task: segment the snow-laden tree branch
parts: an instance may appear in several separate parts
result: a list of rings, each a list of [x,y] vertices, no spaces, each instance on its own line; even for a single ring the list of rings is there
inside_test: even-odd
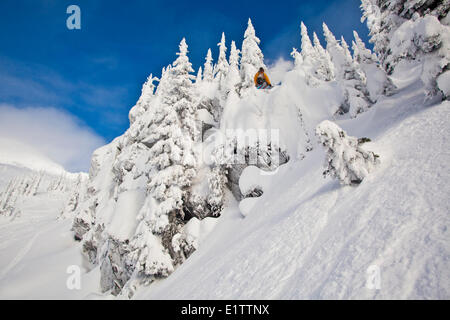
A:
[[[320,123],[316,128],[316,134],[320,142],[326,148],[326,156],[325,165],[326,169],[323,173],[325,177],[328,175],[339,180],[342,185],[355,185],[360,184],[367,175],[372,171],[379,161],[379,156],[372,152],[364,150],[361,145],[369,139],[359,139],[347,135],[344,130],[334,123],[327,120]]]

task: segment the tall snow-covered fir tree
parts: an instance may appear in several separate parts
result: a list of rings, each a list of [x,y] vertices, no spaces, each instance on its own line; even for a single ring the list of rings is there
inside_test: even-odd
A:
[[[318,65],[316,69],[316,74],[319,79],[326,81],[332,81],[335,77],[334,66],[332,62],[329,54],[322,46],[320,42],[316,33],[314,31],[313,36],[314,49],[316,50],[318,59]]]
[[[220,43],[218,43],[219,49],[219,57],[216,65],[214,70],[215,78],[219,85],[219,90],[221,91],[224,89],[225,85],[226,78],[229,68],[229,64],[227,60],[226,53],[227,51],[225,34],[223,32],[222,35]]]
[[[166,79],[162,79],[161,84],[164,95],[158,110],[154,111],[159,115],[150,124],[149,128],[151,133],[145,142],[150,146],[149,160],[150,168],[148,188],[146,201],[140,213],[141,221],[139,227],[140,232],[132,241],[135,250],[141,250],[138,261],[148,261],[152,267],[148,268],[148,264],[141,265],[143,274],[147,276],[167,275],[174,267],[167,263],[167,257],[163,258],[160,264],[154,261],[156,255],[149,255],[150,250],[144,250],[139,244],[146,244],[157,235],[161,237],[163,246],[169,253],[175,264],[179,262],[179,258],[171,246],[172,239],[183,224],[189,200],[189,189],[196,174],[197,160],[194,151],[194,144],[199,134],[196,127],[195,117],[196,107],[191,74],[194,71],[187,56],[188,48],[184,38],[180,44],[178,56]]]
[[[264,62],[264,56],[260,48],[259,49],[260,39],[256,35],[251,19],[249,18],[248,22],[248,26],[245,32],[244,36],[244,40],[242,45],[241,68],[240,68],[242,83],[242,87],[245,88],[254,87],[254,76],[261,67],[266,69]]]
[[[188,47],[184,39],[180,42],[177,60],[164,69],[155,92],[153,84],[154,79],[151,75],[144,85],[141,96],[130,112],[130,127],[124,134],[94,153],[91,164],[90,177],[82,201],[73,209],[74,205],[68,204],[67,209],[76,213],[73,224],[74,237],[83,241],[83,251],[92,263],[100,266],[100,284],[103,291],[110,291],[114,294],[132,295],[138,285],[151,282],[155,279],[167,276],[197,248],[196,235],[189,232],[198,227],[206,217],[219,217],[223,208],[227,170],[220,164],[209,165],[200,161],[202,127],[198,126],[198,109],[202,107],[198,94],[203,82],[193,83],[192,66],[188,57]]]
[[[214,80],[213,82],[217,89],[214,98],[210,102],[210,111],[216,121],[220,121],[220,120],[227,97],[229,91],[227,88],[227,76],[229,69],[229,64],[227,60],[226,53],[227,51],[225,35],[226,34],[222,33],[221,40],[218,44],[219,50],[219,55],[217,63],[214,67]]]
[[[342,89],[344,96],[344,100],[339,110],[340,113],[350,113],[351,117],[356,117],[357,114],[366,111],[371,105],[369,94],[366,84],[366,77],[358,63],[354,61],[351,55],[347,44],[343,38],[341,40],[341,45],[329,29],[325,23],[323,23],[323,28],[324,34],[327,44],[327,50],[336,69],[336,77],[338,82]]]
[[[304,60],[305,60],[311,57],[315,57],[316,56],[314,48],[310,39],[306,25],[302,22],[301,23],[301,52],[303,59]]]
[[[136,118],[140,116],[146,111],[147,111],[151,101],[154,96],[155,86],[153,82],[160,80],[151,74],[147,79],[142,88],[141,95],[136,105],[130,110],[129,115],[129,120],[131,125],[134,122]]]
[[[227,89],[225,89],[227,93],[234,92],[236,91],[236,87],[240,82],[241,81],[239,68],[240,62],[240,51],[236,46],[235,41],[232,41],[231,46],[229,60],[229,68],[227,72],[225,87]]]
[[[301,24],[301,51],[300,53],[302,57],[302,61],[301,66],[305,73],[307,82],[311,86],[317,86],[319,83],[317,73],[317,69],[320,65],[320,61],[318,56],[318,52],[313,46],[309,37],[307,28],[302,21]]]
[[[371,50],[367,49],[364,43],[359,36],[359,34],[355,31],[353,31],[354,39],[352,42],[353,56],[356,61],[361,64],[363,63],[368,64],[373,64],[377,62],[378,60],[376,54],[374,54]]]
[[[326,49],[329,53],[332,61],[336,68],[337,76],[343,79],[343,75],[346,71],[346,66],[347,68],[350,63],[347,55],[344,49],[325,23],[323,23],[323,29],[325,40],[327,44]]]
[[[152,177],[149,187],[149,191],[153,198],[158,201],[154,213],[163,220],[168,219],[164,216],[176,210],[181,210],[184,189],[189,186],[189,182],[195,174],[196,163],[194,154],[192,153],[194,140],[196,136],[195,119],[196,108],[194,98],[191,73],[193,70],[187,56],[187,46],[183,38],[178,56],[171,69],[166,83],[162,84],[166,92],[161,106],[162,122],[154,122],[154,127],[147,142],[153,145],[150,151],[152,157],[151,164],[159,171]],[[159,227],[155,227],[154,231],[157,232],[165,227],[164,223]],[[155,222],[155,226],[161,223]]]
[[[131,123],[126,133],[108,145],[96,151],[93,158],[86,198],[75,219],[73,228],[78,238],[83,239],[83,250],[92,262],[100,265],[102,290],[118,294],[131,279],[138,281],[150,281],[155,278],[167,276],[192,251],[177,251],[172,244],[173,237],[182,232],[183,227],[191,218],[190,188],[199,166],[195,152],[200,133],[196,121],[197,104],[192,66],[187,56],[188,46],[183,38],[179,47],[178,57],[173,64],[163,70],[160,82],[155,93],[146,90],[151,81],[146,83],[138,105],[149,103],[144,113],[132,113],[139,114]],[[177,237],[177,248],[183,245],[183,238]],[[106,218],[112,214],[113,219]]]
[[[321,45],[316,33],[313,32],[314,46],[310,39],[307,28],[303,22],[301,22],[301,49],[300,53],[295,49],[291,54],[294,59],[295,68],[300,68],[304,71],[306,78],[308,84],[313,87],[319,85],[323,81],[330,81],[334,79],[334,67],[329,54]]]
[[[352,56],[350,52],[349,47],[343,36],[341,36],[341,41],[340,39],[341,45],[344,51],[345,59],[347,61],[352,61]]]
[[[203,72],[202,67],[199,67],[196,78],[195,82],[196,84],[200,84],[202,82],[203,78]]]
[[[213,60],[212,56],[211,49],[208,49],[207,54],[205,58],[204,68],[203,75],[203,80],[208,82],[212,82],[214,79],[214,71]]]
[[[395,87],[391,80],[380,66],[377,56],[371,50],[367,49],[364,43],[360,38],[357,32],[353,30],[354,40],[352,41],[353,57],[354,61],[359,64],[366,75],[367,79],[367,88],[369,92],[371,101],[376,102],[380,95],[384,95],[389,96],[395,93]]]

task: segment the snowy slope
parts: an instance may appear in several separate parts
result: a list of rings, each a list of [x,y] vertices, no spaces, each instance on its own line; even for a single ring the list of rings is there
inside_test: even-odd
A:
[[[66,284],[69,274],[66,273],[68,266],[73,265],[81,266],[83,275],[83,285],[90,283],[97,284],[99,279],[84,281],[95,275],[95,270],[89,276],[85,276],[86,269],[82,267],[84,263],[80,250],[80,245],[74,241],[71,229],[72,219],[61,220],[61,215],[74,188],[79,188],[81,181],[88,179],[86,173],[75,174],[65,171],[63,167],[52,161],[31,147],[9,139],[0,138],[0,295],[0,299],[47,299],[84,298],[88,294],[96,290],[96,287],[85,286],[86,291],[68,290]],[[12,214],[8,214],[9,210],[3,211],[3,205],[9,205],[13,206]]]
[[[449,102],[424,107],[424,88],[419,80],[420,66],[406,65],[398,67],[393,79],[400,90],[394,96],[380,99],[372,109],[352,120],[342,120],[336,122],[351,135],[360,137],[365,136],[374,140],[366,146],[381,156],[381,166],[357,187],[341,187],[337,181],[322,178],[324,151],[317,144],[304,160],[293,159],[274,175],[257,177],[264,180],[264,194],[252,203],[246,218],[242,218],[237,205],[230,197],[227,210],[209,237],[189,259],[167,279],[140,290],[135,297],[142,299],[325,299],[450,298],[449,180],[450,176]],[[380,290],[366,288],[367,271],[380,268]],[[320,121],[323,110],[312,104],[304,107],[309,112],[310,126]],[[270,103],[253,110],[255,119],[274,110]],[[267,101],[276,98],[268,96]]]
[[[66,199],[58,191],[47,194],[41,194],[28,201],[22,211],[20,218],[12,220],[8,217],[0,216],[0,299],[78,299],[85,298],[93,292],[98,291],[99,274],[97,268],[88,273],[81,253],[80,244],[74,241],[71,229],[71,220],[57,220]],[[69,290],[66,284],[68,277],[67,268],[72,265],[79,266],[81,273],[81,290]]]

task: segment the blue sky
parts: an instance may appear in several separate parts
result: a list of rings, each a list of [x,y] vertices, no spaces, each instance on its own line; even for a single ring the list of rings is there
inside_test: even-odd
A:
[[[196,68],[203,63],[207,48],[212,47],[214,58],[218,55],[217,46],[222,32],[226,33],[228,46],[232,39],[240,46],[248,18],[252,18],[257,34],[262,40],[261,47],[269,64],[281,57],[288,59],[292,48],[300,45],[299,23],[303,20],[311,33],[315,30],[323,41],[321,25],[324,20],[337,37],[344,36],[350,44],[353,29],[358,31],[363,40],[367,40],[367,28],[360,20],[359,0],[208,1],[159,1],[137,0],[133,1],[55,0],[1,0],[0,8],[0,103],[17,108],[53,108],[69,115],[79,128],[101,137],[106,143],[124,132],[128,126],[128,112],[139,97],[142,84],[151,72],[159,76],[162,67],[174,61],[180,39],[185,36],[189,46],[191,60]],[[81,9],[81,30],[67,30],[66,25],[66,7],[76,3]]]

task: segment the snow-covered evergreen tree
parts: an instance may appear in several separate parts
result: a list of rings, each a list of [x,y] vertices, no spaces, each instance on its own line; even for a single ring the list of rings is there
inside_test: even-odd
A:
[[[309,37],[307,28],[302,21],[301,24],[301,47],[302,65],[301,63],[302,68],[305,73],[308,85],[313,86],[317,86],[319,83],[316,70],[320,66],[320,62],[318,56],[318,52],[313,46]]]
[[[17,213],[18,211],[15,205],[20,193],[19,189],[21,185],[19,180],[20,179],[16,178],[11,180],[8,184],[6,188],[0,195],[0,215],[11,216]]]
[[[21,206],[27,201],[45,193],[51,193],[61,198],[69,197],[72,193],[77,191],[80,186],[80,184],[86,180],[85,174],[80,174],[69,177],[63,174],[59,176],[55,176],[41,171],[16,177],[10,180],[6,188],[0,194],[0,215],[13,216],[18,216],[21,211]]]
[[[72,187],[72,192],[60,215],[61,218],[74,218],[77,211],[78,207],[84,200],[86,195],[87,189],[87,175],[79,175],[74,183]]]
[[[361,0],[361,7],[363,11],[361,22],[367,20],[367,24],[370,31],[370,35],[371,37],[370,42],[374,43],[374,51],[379,55],[379,59],[383,62],[389,41],[388,34],[385,30],[382,31],[381,22],[382,24],[381,15],[382,15],[380,9],[376,3],[377,0]],[[385,29],[386,27],[382,27]]]
[[[215,78],[219,85],[219,90],[223,90],[225,88],[225,84],[226,78],[229,68],[229,64],[227,60],[226,53],[227,51],[225,35],[223,32],[222,35],[220,43],[218,43],[219,49],[219,57],[216,65],[214,70]]]
[[[332,81],[335,77],[334,70],[334,66],[332,62],[329,54],[322,46],[318,38],[316,33],[314,31],[313,35],[314,49],[316,50],[318,59],[318,65],[315,72],[317,77],[322,80],[327,81]]]
[[[236,91],[236,87],[241,81],[239,68],[240,60],[240,51],[236,46],[235,41],[232,41],[231,46],[229,60],[229,68],[227,72],[225,88],[226,93],[234,92]]]
[[[201,83],[203,79],[203,74],[202,67],[199,67],[196,78],[195,82],[197,85]]]
[[[324,176],[328,175],[339,180],[341,184],[345,185],[360,184],[363,180],[373,169],[378,162],[378,156],[372,152],[364,150],[361,145],[368,139],[359,139],[347,135],[343,129],[331,121],[325,120],[318,125],[316,129],[316,134],[320,142],[326,149],[326,156]]]
[[[345,59],[347,61],[352,61],[352,56],[350,52],[349,47],[343,36],[341,36],[341,44],[344,51]]]
[[[356,117],[357,114],[366,111],[371,105],[369,94],[366,84],[366,77],[363,71],[357,62],[353,60],[347,44],[343,38],[341,40],[342,46],[329,29],[325,23],[323,23],[323,28],[324,34],[327,44],[327,50],[336,69],[336,77],[342,89],[344,97],[344,100],[338,112],[341,113],[345,113],[349,112],[352,117]]]
[[[153,267],[149,269],[147,265],[141,270],[145,276],[167,275],[173,269],[172,261],[169,265],[167,257],[161,252],[162,259],[157,264],[154,260],[156,256],[149,256],[149,251],[139,247],[133,247],[133,244],[146,244],[157,235],[162,238],[162,244],[171,255],[175,262],[178,262],[173,250],[170,246],[172,237],[176,234],[185,217],[185,208],[189,202],[189,188],[196,173],[197,160],[194,151],[194,142],[198,135],[195,120],[196,107],[194,97],[192,78],[190,74],[193,70],[187,56],[187,45],[184,38],[180,44],[180,51],[165,81],[161,81],[165,94],[157,112],[159,116],[152,121],[149,127],[151,133],[146,142],[151,144],[149,162],[151,169],[149,176],[148,192],[145,204],[140,215],[142,219],[139,225],[139,231],[132,243],[133,250],[140,250],[139,261],[151,261],[157,268]],[[158,247],[157,243],[152,245]]]
[[[316,53],[309,37],[307,28],[303,22],[301,22],[301,53],[304,61],[312,57],[316,57]]]
[[[159,80],[159,79],[150,74],[143,86],[142,89],[141,95],[136,105],[130,110],[129,115],[129,120],[131,125],[134,122],[136,118],[142,115],[148,108],[150,104],[153,97],[154,97],[155,85],[152,83]]]
[[[334,64],[336,68],[337,76],[340,79],[345,79],[350,77],[354,75],[347,75],[350,73],[355,73],[352,63],[352,57],[349,51],[348,46],[345,41],[346,40],[342,41],[343,37],[340,44],[333,34],[329,29],[325,23],[323,23],[323,28],[325,39],[327,43],[326,49],[330,55],[331,59]]]
[[[205,60],[203,75],[203,80],[208,82],[212,82],[214,79],[214,71],[213,60],[212,56],[211,49],[208,49],[207,54]]]
[[[125,285],[151,281],[156,278],[166,276],[172,272],[177,264],[181,263],[186,255],[172,248],[172,240],[191,217],[191,186],[197,171],[196,143],[200,140],[196,121],[197,103],[196,87],[193,83],[192,66],[187,55],[188,47],[184,38],[180,44],[177,58],[174,63],[163,70],[160,82],[147,110],[135,120],[125,134],[94,153],[86,198],[79,208],[73,226],[77,238],[83,239],[83,250],[92,262],[100,265],[102,290],[118,294]],[[114,218],[107,218],[110,214]]]
[[[361,64],[363,63],[368,64],[374,64],[378,61],[377,57],[371,50],[367,49],[364,43],[361,39],[356,31],[353,31],[354,39],[354,41],[352,41],[353,56],[356,61],[357,62]]]
[[[144,278],[144,281],[149,281],[146,279],[165,277],[169,275],[174,269],[174,263],[168,250],[163,245],[160,237],[154,234],[152,228],[144,218],[140,222],[136,231],[136,233],[130,243],[130,251],[126,258],[126,263],[132,271],[129,275],[130,279],[132,276]]]
[[[323,81],[329,81],[334,79],[334,66],[328,53],[322,46],[316,34],[314,32],[313,35],[314,47],[308,34],[307,28],[303,22],[301,22],[301,51],[299,54],[295,47],[291,55],[294,59],[295,68],[300,69],[304,72],[306,78],[307,84],[313,87],[318,86]]]
[[[352,41],[353,57],[354,61],[360,65],[367,78],[367,88],[369,92],[371,101],[376,102],[380,95],[384,95],[389,96],[395,93],[395,86],[387,75],[385,71],[381,68],[377,57],[371,50],[367,49],[364,43],[360,38],[357,32],[353,30],[354,41]]]
[[[260,39],[256,35],[251,19],[249,18],[248,22],[248,26],[245,32],[244,36],[244,40],[242,45],[242,49],[241,68],[240,68],[242,83],[243,83],[242,88],[254,87],[254,77],[258,70],[262,67],[266,69],[264,62],[264,56],[260,48],[259,49]]]
[[[448,20],[448,13],[450,6],[450,1],[400,0],[362,0],[362,7],[364,13],[362,21],[367,20],[367,24],[370,30],[370,41],[374,43],[374,49],[378,55],[385,70],[391,75],[395,68],[402,60],[419,62],[423,66],[421,79],[425,84],[428,96],[434,96],[441,91],[447,97],[450,93],[450,75],[449,71],[450,59],[450,28]]]

